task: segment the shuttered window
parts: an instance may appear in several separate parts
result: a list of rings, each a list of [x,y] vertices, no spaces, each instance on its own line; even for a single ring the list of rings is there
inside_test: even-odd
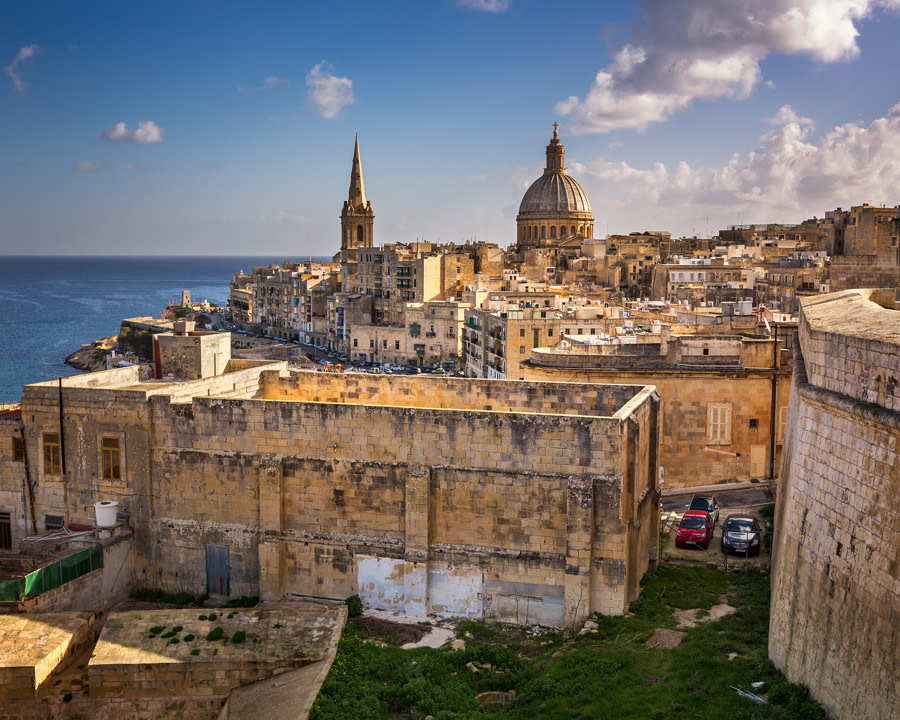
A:
[[[60,437],[59,433],[43,433],[43,445],[44,473],[47,475],[61,475],[61,470]]]
[[[102,437],[101,443],[103,479],[108,480],[121,480],[121,468],[120,439],[115,437]]]
[[[717,403],[713,404],[709,404],[707,410],[707,443],[726,445],[731,444],[732,407],[730,403]]]

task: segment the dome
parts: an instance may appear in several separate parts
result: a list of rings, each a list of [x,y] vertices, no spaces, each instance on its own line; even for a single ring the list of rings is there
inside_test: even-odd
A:
[[[520,248],[553,244],[567,238],[593,238],[593,216],[590,204],[583,188],[577,181],[568,175],[565,166],[565,148],[559,140],[557,129],[558,124],[554,122],[554,132],[546,151],[546,164],[543,175],[530,186],[522,198],[517,217],[517,243]]]
[[[563,172],[553,172],[542,175],[531,185],[524,195],[519,208],[519,215],[546,216],[573,213],[591,213],[591,207],[585,192],[581,185],[573,178]]]

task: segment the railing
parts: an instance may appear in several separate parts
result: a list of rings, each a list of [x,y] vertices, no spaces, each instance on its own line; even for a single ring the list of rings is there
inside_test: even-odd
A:
[[[103,567],[103,558],[102,547],[97,545],[61,559],[21,577],[14,577],[0,584],[0,602],[16,602],[26,598],[43,594],[92,571]]]

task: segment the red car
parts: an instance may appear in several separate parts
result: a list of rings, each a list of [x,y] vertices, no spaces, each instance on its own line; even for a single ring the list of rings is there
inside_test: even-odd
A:
[[[690,510],[685,512],[676,531],[676,547],[697,547],[708,548],[714,531],[714,520],[709,512],[698,510]]]

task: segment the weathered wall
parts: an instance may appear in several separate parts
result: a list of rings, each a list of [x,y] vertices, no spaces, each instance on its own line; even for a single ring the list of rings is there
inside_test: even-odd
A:
[[[776,443],[775,470],[779,468],[783,435],[783,423],[788,409],[790,370],[689,370],[683,369],[649,370],[554,368],[525,364],[522,370],[529,381],[547,380],[605,384],[652,385],[656,387],[661,399],[659,462],[665,468],[665,480],[668,487],[687,487],[697,484],[697,477],[704,478],[704,483],[725,482],[737,479],[762,479],[770,477],[771,406],[773,373],[776,384],[775,439]],[[730,405],[730,442],[709,442],[709,404]],[[571,393],[572,398],[578,396],[580,390]]]
[[[116,498],[135,526],[134,571],[136,585],[197,593],[207,592],[208,545],[227,547],[229,586],[215,589],[233,595],[341,597],[358,592],[370,603],[405,611],[572,624],[594,611],[620,614],[637,594],[640,576],[655,559],[658,539],[657,479],[658,399],[653,390],[637,387],[284,373],[269,365],[193,382],[144,382],[111,388],[63,387],[67,472],[53,477],[36,468],[38,515],[54,512],[71,521],[89,522],[93,501]],[[28,385],[24,399],[29,450],[41,458],[41,433],[59,428],[58,388]],[[123,477],[114,483],[101,477],[100,437],[107,435],[122,437]]]
[[[894,394],[887,392],[887,384],[900,378],[900,312],[884,310],[868,301],[866,290],[810,298],[801,305],[800,344],[791,395],[790,415],[777,508],[769,644],[771,660],[794,682],[804,683],[834,717],[873,720],[900,716],[900,449],[900,419]]]

